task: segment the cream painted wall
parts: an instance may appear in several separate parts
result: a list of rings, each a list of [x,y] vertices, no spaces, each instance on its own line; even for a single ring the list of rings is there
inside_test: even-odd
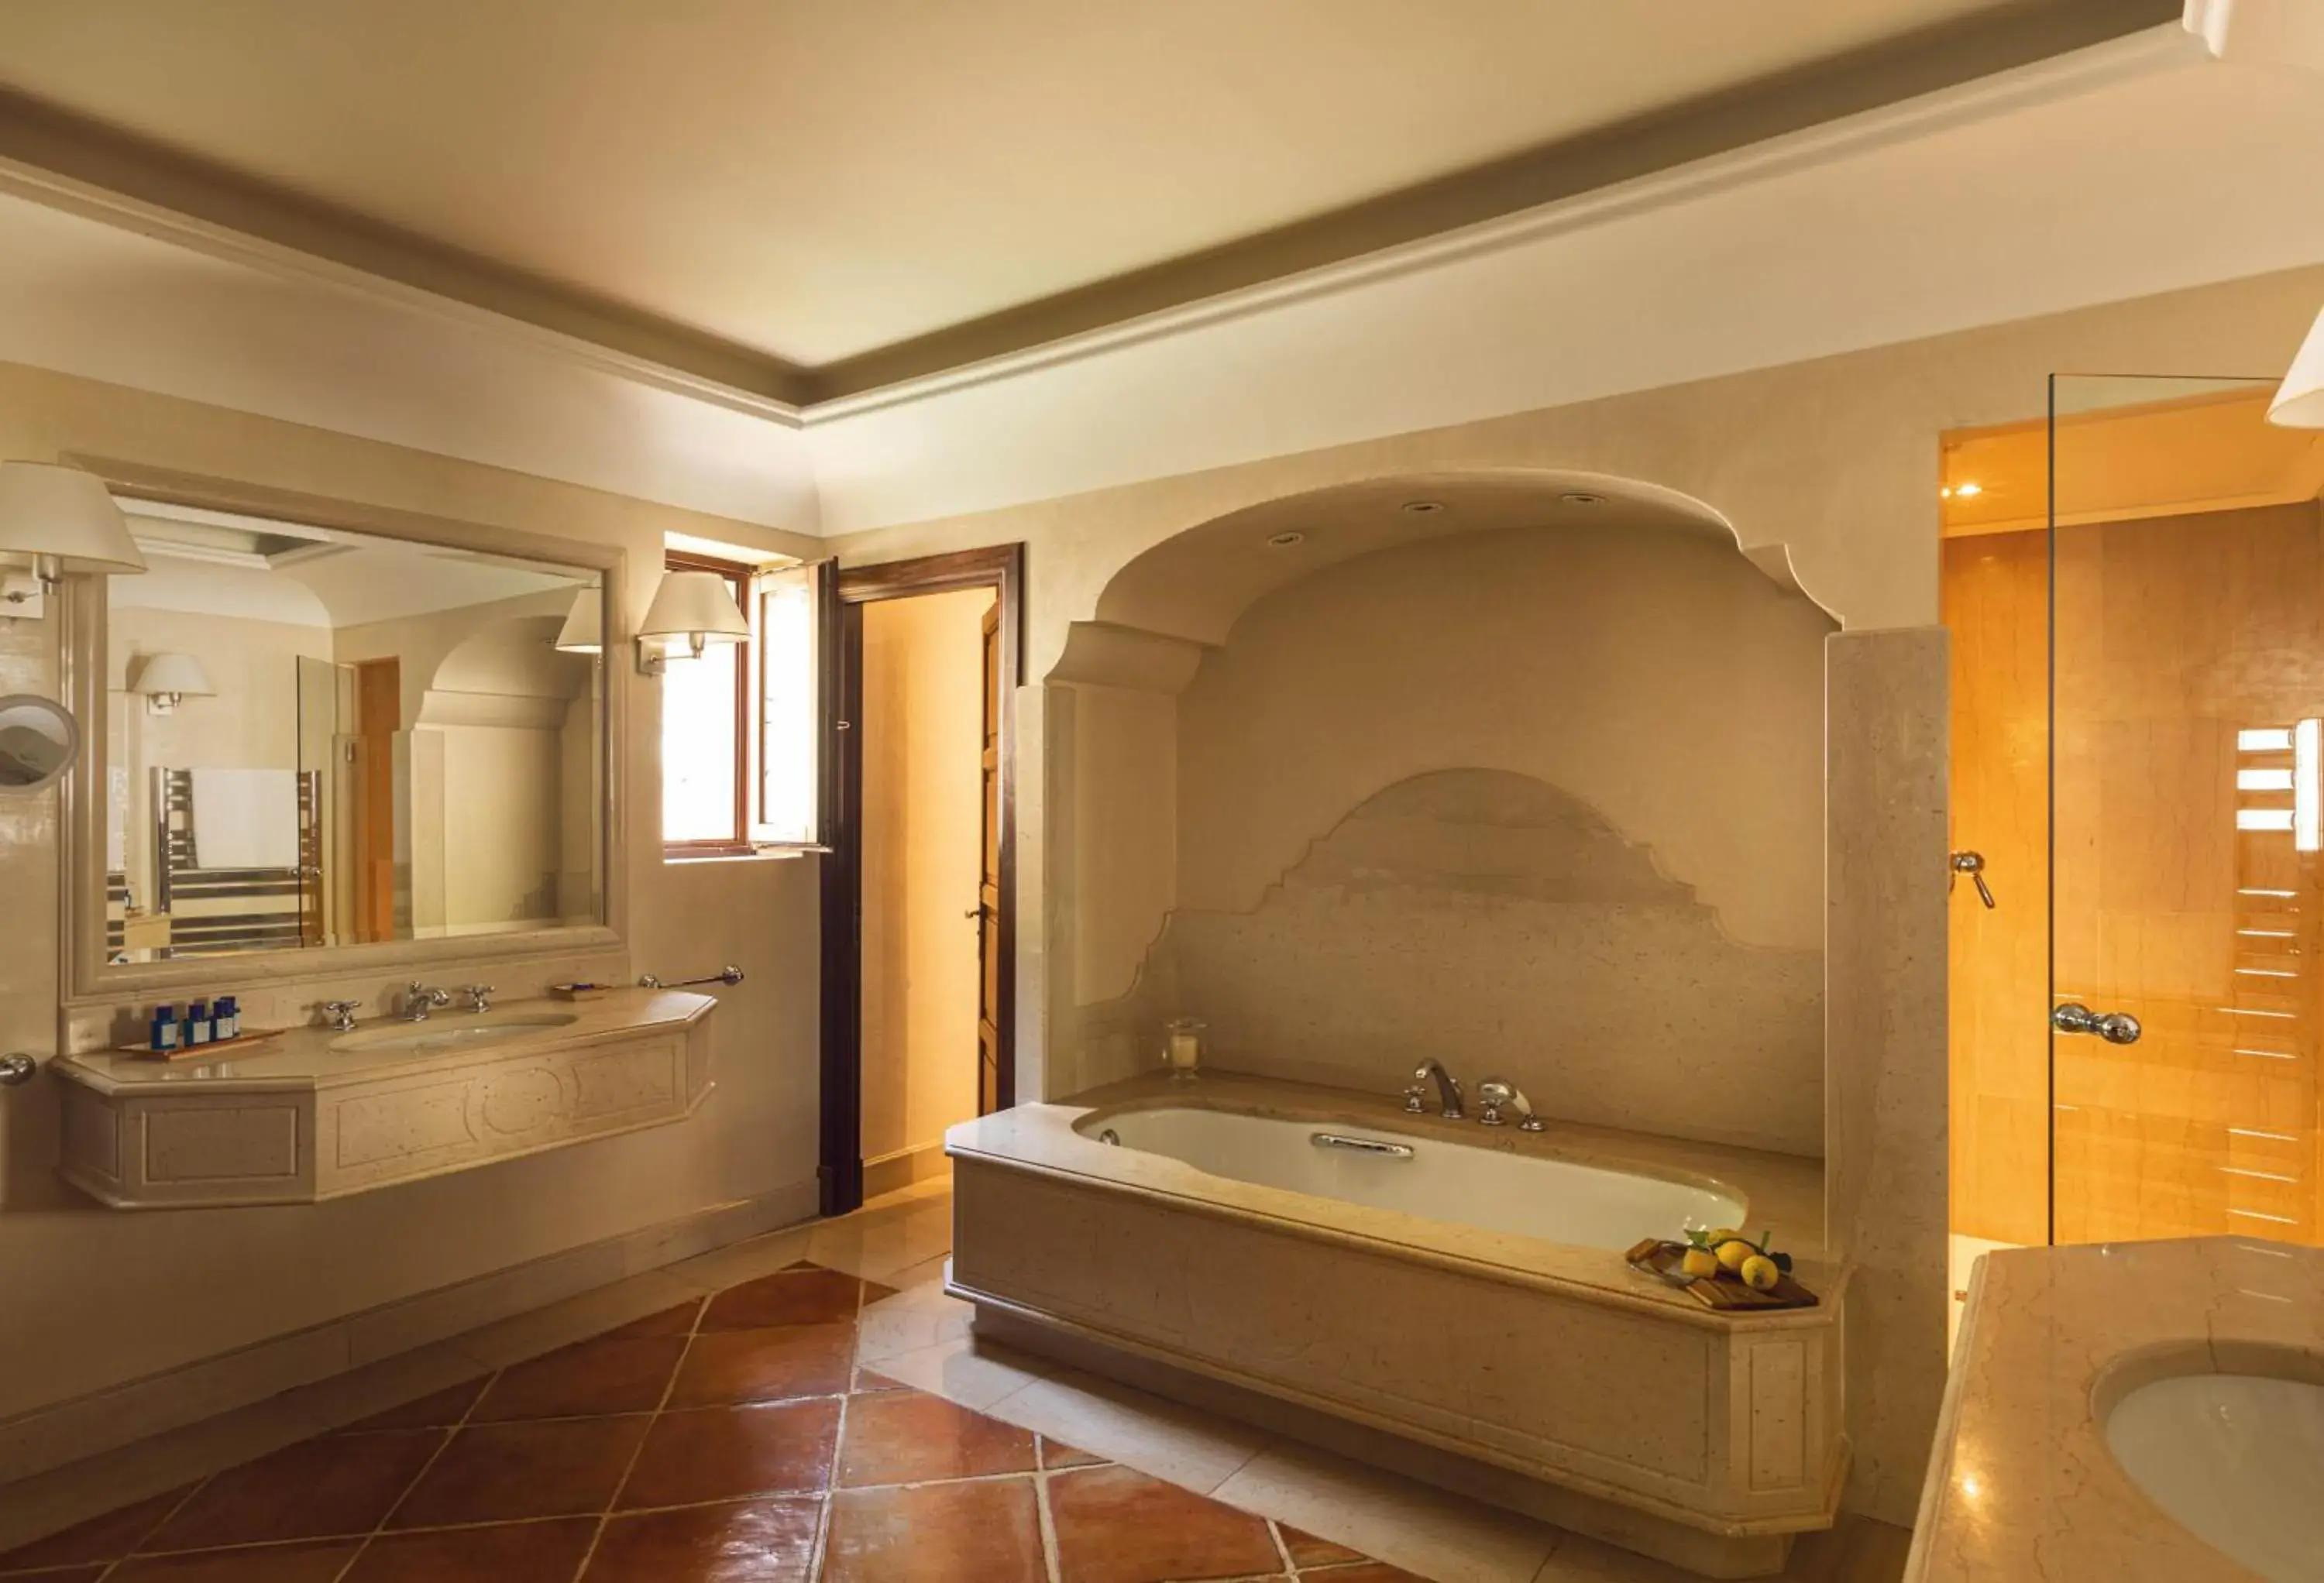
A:
[[[946,1127],[977,1114],[979,926],[963,915],[976,905],[981,873],[982,618],[995,596],[987,588],[873,602],[863,607],[862,817],[862,1150],[867,1164],[938,1145]]]
[[[506,1000],[536,994],[560,969],[687,975],[737,962],[749,981],[724,991],[713,1026],[715,1093],[688,1122],[318,1207],[135,1214],[97,1208],[56,1181],[58,1099],[51,1082],[0,1091],[0,1261],[9,1297],[0,1302],[0,1357],[39,1359],[38,1367],[0,1369],[0,1419],[549,1255],[747,1199],[812,1210],[816,1150],[816,865],[807,861],[664,865],[650,833],[659,826],[658,697],[616,655],[610,683],[629,689],[630,749],[618,787],[632,827],[649,834],[629,851],[632,950],[587,961],[494,958],[484,949],[460,966],[489,972]],[[78,452],[619,547],[626,551],[630,608],[650,597],[669,530],[812,554],[812,539],[291,424],[15,365],[0,364],[0,456],[40,460]],[[0,1047],[48,1053],[57,1034],[59,792],[0,799]],[[0,691],[59,694],[58,623],[0,621]],[[383,1005],[395,974],[318,980],[309,991]],[[222,971],[217,990],[245,989]]]

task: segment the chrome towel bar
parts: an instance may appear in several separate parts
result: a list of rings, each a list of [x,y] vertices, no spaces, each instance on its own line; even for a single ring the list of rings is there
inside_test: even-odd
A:
[[[669,982],[650,974],[641,975],[638,981],[640,987],[650,989],[682,988],[713,984],[737,985],[743,981],[745,975],[739,966],[730,964],[715,974]]]

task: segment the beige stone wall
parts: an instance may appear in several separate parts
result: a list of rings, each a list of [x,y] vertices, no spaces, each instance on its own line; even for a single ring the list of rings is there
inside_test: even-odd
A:
[[[740,963],[750,981],[724,992],[712,1026],[716,1090],[693,1118],[664,1128],[315,1208],[134,1214],[100,1209],[58,1183],[56,1087],[42,1081],[0,1095],[0,1355],[40,1365],[0,1371],[0,1419],[448,1284],[750,1197],[810,1189],[816,1160],[816,867],[811,861],[665,866],[650,838],[630,851],[632,969],[676,976]],[[665,530],[802,551],[813,541],[589,490],[18,365],[0,365],[0,456],[46,459],[77,452],[610,545],[626,549],[629,607],[641,609],[653,588]],[[51,1052],[58,1028],[58,792],[0,799],[0,1049]],[[658,696],[619,654],[609,684],[629,688],[630,750],[620,788],[638,831],[659,828]],[[59,695],[58,623],[0,621],[0,691]],[[505,998],[525,980],[495,971]]]

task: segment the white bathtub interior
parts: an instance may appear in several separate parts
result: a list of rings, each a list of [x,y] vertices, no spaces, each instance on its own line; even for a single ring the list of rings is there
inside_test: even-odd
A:
[[[1623,1251],[1646,1237],[1674,1238],[1683,1227],[1743,1226],[1748,1204],[1739,1195],[1649,1176],[1351,1123],[1281,1119],[1207,1108],[1165,1106],[1093,1114],[1075,1123],[1082,1135],[1176,1160],[1213,1176],[1557,1243]]]

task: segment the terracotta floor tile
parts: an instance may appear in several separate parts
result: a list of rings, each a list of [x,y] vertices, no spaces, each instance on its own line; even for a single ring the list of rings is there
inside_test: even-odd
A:
[[[459,1423],[493,1379],[488,1374],[342,1427],[338,1433],[370,1432],[389,1430],[451,1427]]]
[[[1167,1583],[1176,1580],[1243,1577],[1279,1570],[1282,1562],[1263,1520],[1125,1468],[1084,1469],[1058,1476],[1048,1483],[1062,1583]]]
[[[960,1407],[943,1398],[911,1391],[859,1396],[851,1400],[846,1414],[836,1481],[845,1486],[898,1484],[1033,1471],[1037,1463],[1030,1432]]]
[[[109,1562],[46,1570],[32,1574],[14,1573],[0,1573],[13,1583],[101,1583],[109,1568]]]
[[[191,1554],[135,1557],[118,1565],[106,1578],[126,1583],[331,1583],[363,1546],[360,1538],[325,1542],[208,1551]]]
[[[705,1300],[696,1298],[632,1321],[602,1334],[597,1339],[632,1339],[689,1334]]]
[[[390,1519],[388,1527],[403,1529],[600,1513],[606,1508],[650,1422],[645,1416],[475,1425],[461,1430]]]
[[[616,1505],[624,1510],[697,1504],[765,1494],[821,1490],[827,1482],[840,1410],[836,1400],[823,1399],[770,1405],[696,1409],[665,1413],[656,1420]]]
[[[111,1561],[129,1553],[186,1498],[187,1487],[118,1509],[0,1555],[0,1573]]]
[[[1338,1563],[1364,1561],[1370,1560],[1360,1552],[1284,1523],[1277,1523],[1278,1528],[1294,1564],[1302,1568]]]
[[[410,1486],[447,1437],[439,1429],[315,1438],[215,1477],[140,1547],[146,1551],[181,1550],[369,1532]]]
[[[597,1416],[630,1413],[650,1413],[658,1408],[687,1344],[684,1335],[638,1338],[598,1338],[575,1344],[507,1368],[494,1380],[470,1416],[474,1423],[530,1419]]]
[[[853,1387],[855,1393],[877,1393],[911,1388],[900,1382],[871,1369],[857,1369]]]
[[[707,1332],[695,1338],[679,1369],[669,1401],[671,1407],[717,1405],[830,1394],[845,1392],[854,1348],[854,1326],[850,1322]]]
[[[807,1583],[811,1569],[821,1503],[812,1498],[742,1503],[617,1516],[608,1522],[583,1583]]]
[[[597,1530],[594,1516],[425,1532],[383,1534],[373,1539],[341,1583],[570,1583]]]
[[[1377,1561],[1365,1561],[1349,1566],[1331,1566],[1320,1570],[1303,1569],[1300,1575],[1303,1580],[1312,1578],[1320,1583],[1428,1583],[1425,1579],[1402,1569]],[[1641,1563],[1649,1569],[1655,1569],[1653,1562]]]
[[[1039,1437],[1043,1468],[1053,1470],[1104,1465],[1106,1459],[1050,1438]]]
[[[1031,1479],[1007,1479],[840,1492],[834,1496],[822,1583],[1038,1583],[1045,1577],[1036,1501]]]
[[[704,1331],[773,1328],[779,1326],[853,1321],[863,1299],[864,1283],[854,1276],[817,1267],[776,1273],[731,1288],[712,1298],[699,1325]]]

